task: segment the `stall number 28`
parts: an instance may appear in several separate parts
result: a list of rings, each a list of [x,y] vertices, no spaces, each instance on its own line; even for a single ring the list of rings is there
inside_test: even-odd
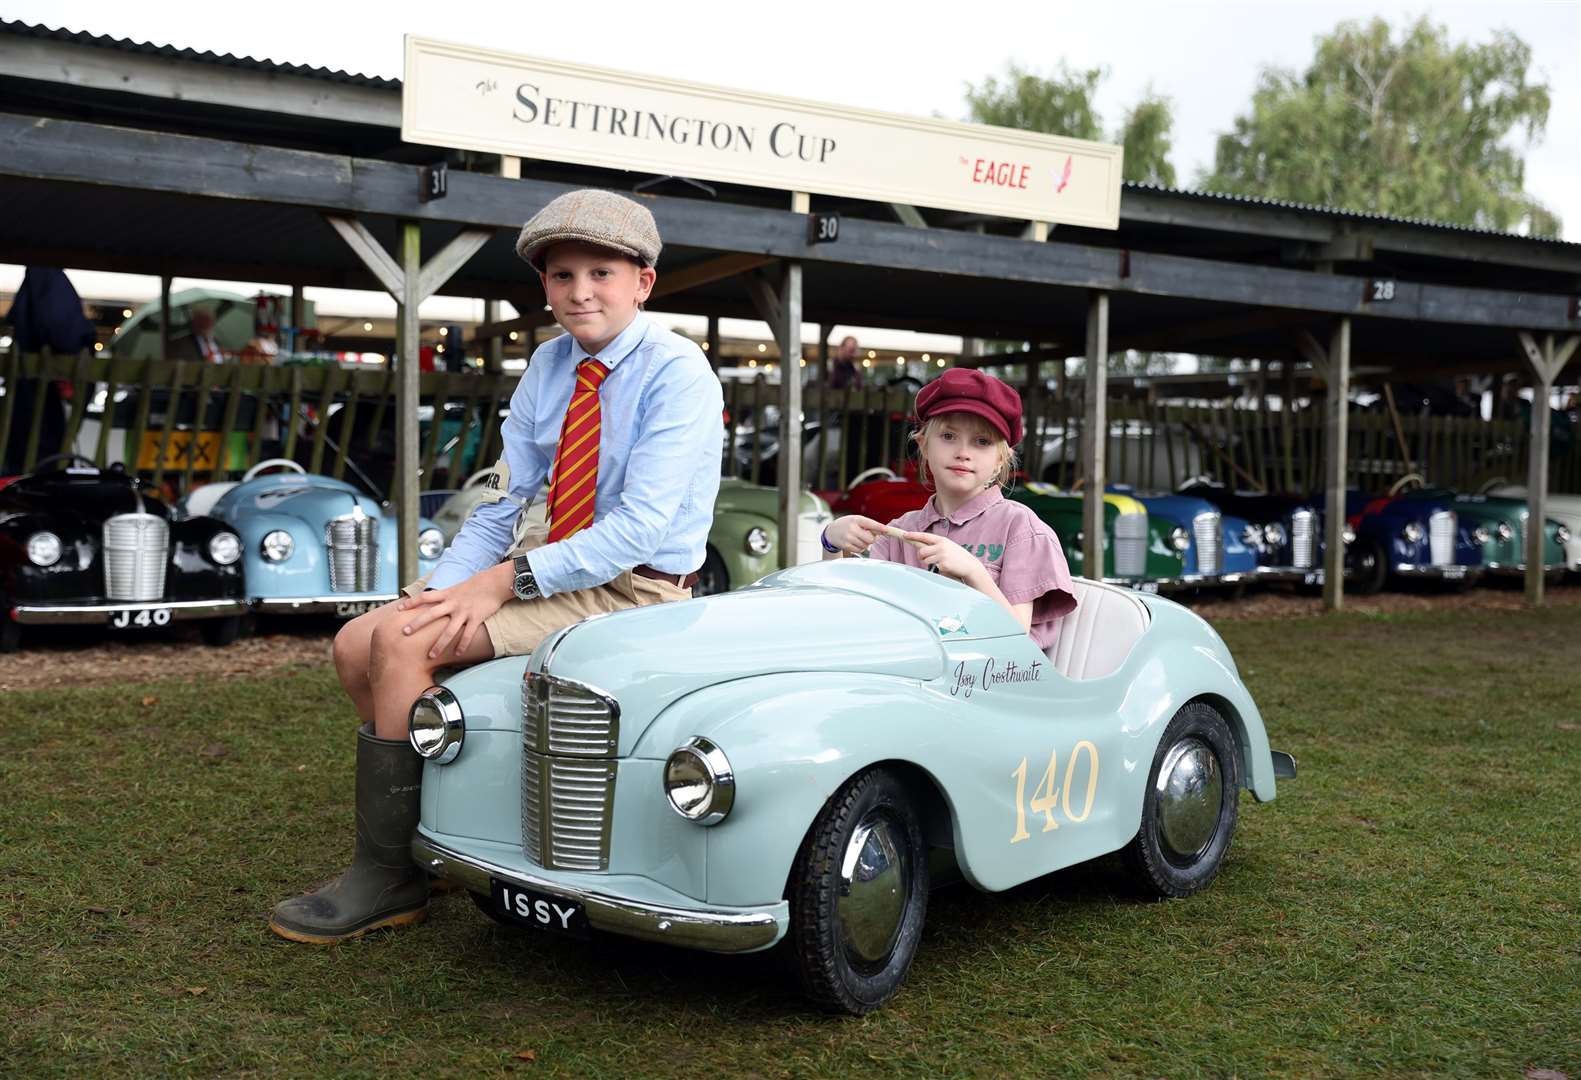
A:
[[[1028,812],[1044,815],[1041,833],[1058,829],[1057,811],[1070,823],[1082,823],[1089,816],[1095,800],[1099,771],[1099,754],[1091,741],[1083,740],[1076,743],[1066,760],[1062,782],[1056,786],[1056,779],[1059,775],[1057,750],[1051,751],[1047,767],[1034,788],[1030,800],[1026,795],[1029,760],[1025,757],[1010,775],[1016,781],[1015,800],[1016,829],[1010,840],[1012,844],[1028,839],[1031,835],[1027,829]],[[1080,796],[1079,812],[1072,806],[1072,790],[1081,780],[1085,780],[1085,790]],[[1078,762],[1085,763],[1085,776],[1080,774]]]

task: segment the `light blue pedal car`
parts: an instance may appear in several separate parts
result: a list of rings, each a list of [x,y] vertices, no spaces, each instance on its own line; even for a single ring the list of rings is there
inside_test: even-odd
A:
[[[1003,608],[965,585],[897,564],[850,559],[794,566],[736,592],[594,617],[549,636],[530,657],[500,659],[456,673],[413,705],[409,737],[426,761],[414,857],[433,873],[462,884],[496,921],[573,933],[595,930],[723,953],[765,949],[788,937],[808,995],[830,1009],[866,1013],[888,1000],[904,981],[921,936],[931,877],[956,873],[981,890],[998,891],[1116,850],[1143,892],[1183,898],[1210,883],[1230,849],[1242,787],[1264,802],[1295,769],[1291,757],[1270,751],[1262,720],[1224,643],[1205,621],[1170,600],[1078,578],[1079,605],[1045,655]]]
[[[347,482],[305,472],[296,462],[284,458],[265,460],[247,471],[240,482],[217,482],[194,489],[182,505],[187,516],[207,515],[229,523],[241,537],[246,586],[254,608],[259,614],[326,614],[349,619],[395,598],[399,589],[397,524],[394,514]],[[419,572],[429,573],[444,550],[444,537],[431,521],[419,519]],[[287,471],[265,475],[273,467]]]

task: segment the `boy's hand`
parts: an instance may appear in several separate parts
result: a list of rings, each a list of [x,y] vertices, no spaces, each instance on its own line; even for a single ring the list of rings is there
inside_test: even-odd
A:
[[[946,537],[926,532],[905,532],[902,537],[916,547],[919,560],[924,567],[937,569],[940,573],[967,584],[974,585],[985,572],[982,563],[958,544]]]
[[[503,572],[512,570],[508,562],[479,573],[450,588],[426,591],[415,597],[406,597],[396,602],[401,610],[415,612],[402,627],[402,634],[410,635],[436,619],[447,618],[449,623],[429,651],[429,658],[437,659],[453,646],[458,656],[467,649],[486,619],[501,608],[510,595],[510,580]],[[501,580],[506,582],[505,593],[501,592]]]
[[[836,519],[826,527],[825,534],[830,544],[840,549],[842,553],[852,555],[863,554],[885,531],[885,525],[861,515],[847,515]]]

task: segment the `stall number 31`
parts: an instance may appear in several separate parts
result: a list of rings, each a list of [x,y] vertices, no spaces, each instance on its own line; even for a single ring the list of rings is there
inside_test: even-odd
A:
[[[1029,761],[1025,757],[1010,775],[1015,780],[1016,828],[1010,840],[1012,844],[1028,839],[1030,835],[1026,827],[1028,808],[1034,814],[1044,814],[1042,833],[1058,829],[1057,809],[1069,823],[1082,823],[1089,816],[1095,799],[1099,770],[1099,757],[1095,744],[1083,739],[1073,747],[1065,765],[1062,785],[1055,787],[1058,772],[1057,750],[1051,751],[1047,768],[1035,787],[1030,801],[1025,797]],[[1085,779],[1085,791],[1081,798],[1080,813],[1073,810],[1071,793],[1077,778],[1078,760],[1088,757]]]

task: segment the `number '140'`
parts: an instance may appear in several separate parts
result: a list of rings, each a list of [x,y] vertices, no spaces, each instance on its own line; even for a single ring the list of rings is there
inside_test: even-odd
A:
[[[1010,775],[1016,782],[1016,827],[1009,843],[1025,841],[1031,835],[1026,828],[1028,811],[1045,816],[1042,832],[1056,830],[1059,826],[1055,816],[1057,809],[1069,823],[1082,823],[1089,816],[1095,800],[1099,769],[1099,757],[1095,744],[1083,739],[1074,745],[1065,766],[1062,782],[1056,787],[1058,772],[1057,750],[1051,751],[1047,767],[1034,789],[1030,801],[1025,797],[1029,762],[1025,757]],[[1078,778],[1078,761],[1085,756],[1087,760],[1085,791],[1081,797],[1079,812],[1072,807],[1072,789]]]

